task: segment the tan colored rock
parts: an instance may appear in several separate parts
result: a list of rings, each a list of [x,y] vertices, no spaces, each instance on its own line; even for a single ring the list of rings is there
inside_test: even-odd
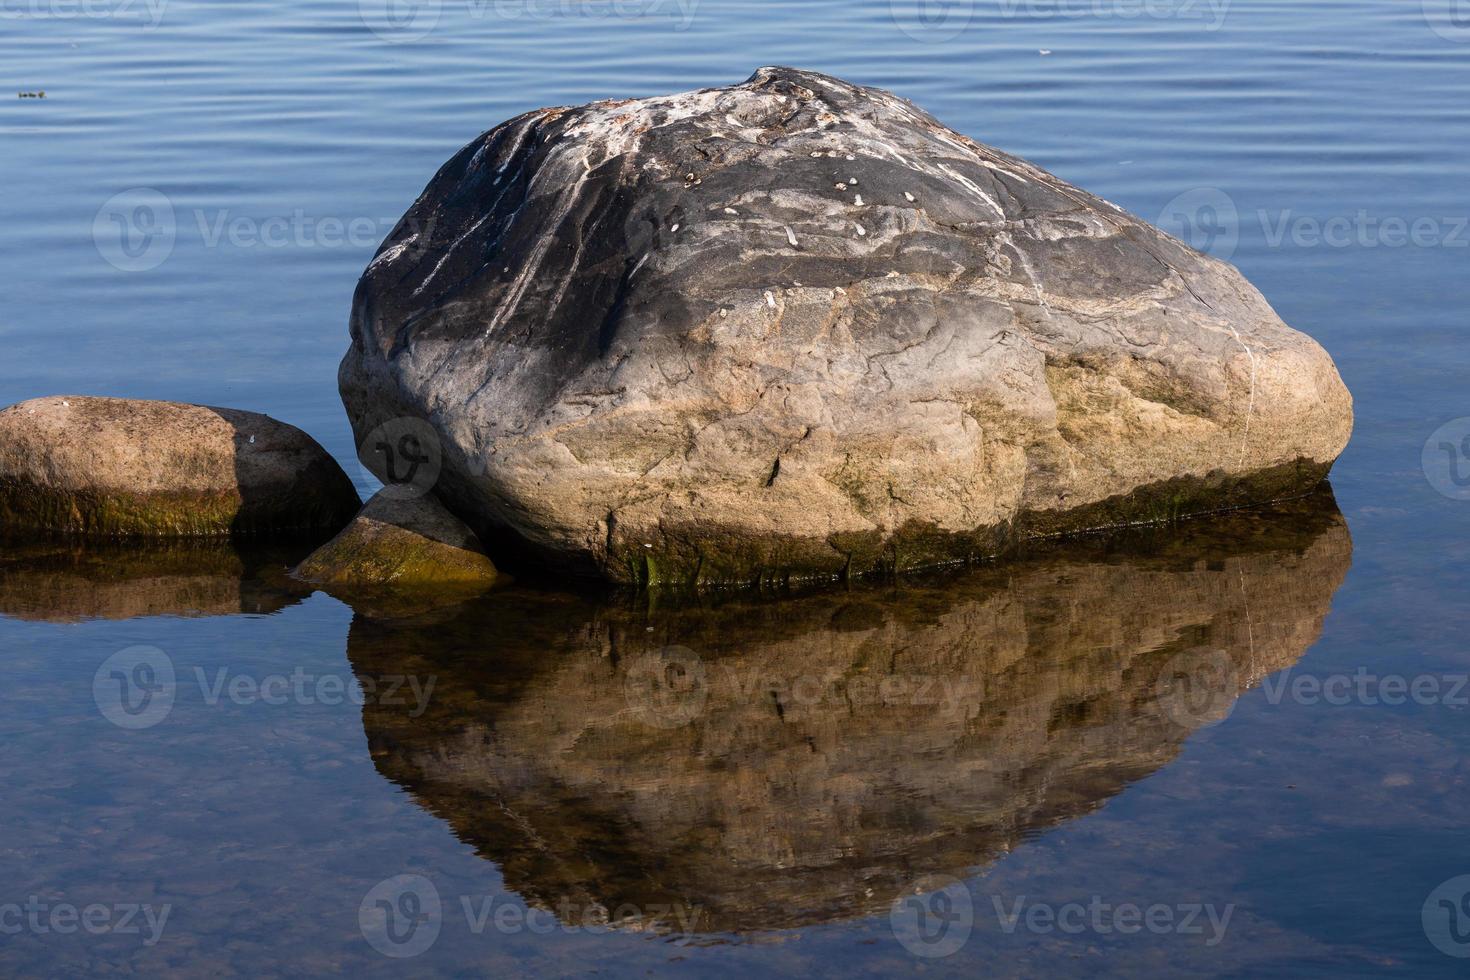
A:
[[[292,573],[302,580],[323,586],[420,589],[438,587],[460,590],[488,587],[497,578],[497,571],[473,531],[448,512],[431,494],[403,496],[389,489],[377,493],[346,528],[303,561]]]
[[[361,502],[350,480],[331,456],[311,437],[295,427],[257,413],[182,403],[82,396],[31,399],[0,411],[0,527],[39,529],[102,536],[201,536],[288,531],[334,530],[349,521]]]

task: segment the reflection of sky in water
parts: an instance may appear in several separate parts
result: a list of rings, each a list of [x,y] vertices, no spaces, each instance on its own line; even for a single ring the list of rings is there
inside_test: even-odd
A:
[[[1289,685],[1306,678],[1464,673],[1467,503],[1437,495],[1420,474],[1420,447],[1439,424],[1465,414],[1465,237],[1468,48],[1447,20],[1431,31],[1418,4],[1233,2],[1215,30],[1208,3],[1195,16],[1122,16],[1130,6],[975,2],[961,27],[882,2],[772,6],[704,0],[681,31],[676,3],[628,20],[546,6],[444,3],[424,36],[393,44],[365,29],[354,2],[218,7],[172,0],[153,28],[119,17],[5,15],[0,60],[17,91],[47,90],[46,100],[0,100],[8,193],[0,202],[5,367],[0,402],[69,391],[186,399],[267,411],[307,428],[345,461],[351,447],[333,382],[352,286],[379,239],[441,162],[478,132],[525,108],[738,81],[760,63],[792,63],[895,89],[958,129],[1036,163],[1234,259],[1289,321],[1324,342],[1356,397],[1359,427],[1332,481],[1354,539],[1351,571],[1286,572],[1313,555],[1174,571],[1103,606],[1060,603],[1130,566],[1106,565],[1061,584],[1004,572],[975,624],[945,625],[946,600],[867,601],[823,627],[770,633],[721,659],[841,662],[865,634],[991,636],[955,663],[990,678],[1017,625],[1067,641],[1026,653],[994,695],[1009,707],[966,742],[938,711],[858,731],[821,705],[786,704],[790,726],[728,710],[712,687],[716,725],[675,727],[631,759],[592,669],[595,644],[638,641],[632,618],[605,615],[593,631],[553,600],[506,593],[471,645],[452,640],[455,617],[380,633],[333,599],[300,596],[219,556],[176,556],[147,567],[109,558],[99,568],[63,555],[0,567],[0,636],[9,682],[0,753],[6,901],[172,903],[163,939],[149,948],[130,936],[6,935],[0,967],[22,975],[127,965],[147,971],[384,973],[403,967],[363,941],[358,907],[371,886],[400,873],[430,878],[444,902],[444,927],[415,972],[852,971],[914,968],[881,910],[882,887],[973,854],[974,935],[934,972],[1040,975],[1153,970],[1289,974],[1458,971],[1424,938],[1419,909],[1436,884],[1470,870],[1464,839],[1466,714],[1447,684],[1434,702],[1332,704]],[[796,890],[812,925],[715,946],[601,931],[470,930],[458,899],[511,905],[564,881],[622,892],[683,887],[751,912]],[[1238,633],[1241,612],[1204,583],[1259,566],[1266,585],[1245,646],[1274,652],[1244,674],[1291,668],[1241,696],[1226,720],[1170,742],[1125,661],[1160,668],[1145,635],[1169,610],[1222,609],[1212,620],[1185,615],[1184,647]],[[363,670],[382,670],[401,656],[437,655],[448,720],[490,704],[518,738],[472,757],[363,710],[337,692]],[[995,906],[1034,903],[1236,904],[1222,943],[1196,936],[1004,931]],[[127,731],[105,722],[92,698],[98,664],[131,646],[166,650],[183,692],[155,726]],[[126,273],[103,259],[92,230],[108,199],[136,187],[165,194],[176,220],[171,250],[157,266]],[[204,697],[220,681],[306,674],[313,702]],[[702,764],[735,747],[789,768],[788,796]],[[492,764],[511,812],[479,814],[461,799]],[[783,861],[811,863],[845,833],[855,848],[808,878],[761,877]],[[647,642],[684,631],[740,628],[656,610]],[[1428,243],[1396,245],[1380,231],[1388,219],[1432,221]],[[1313,239],[1332,219],[1371,229],[1363,245]],[[1006,832],[967,838],[982,811],[1010,824]],[[286,228],[282,239],[231,233],[234,218],[254,229]],[[695,804],[735,813],[717,834]],[[663,853],[666,861],[636,882],[627,870]],[[817,751],[788,740],[806,724]],[[24,618],[51,607],[66,623]],[[889,791],[864,796],[864,775]]]

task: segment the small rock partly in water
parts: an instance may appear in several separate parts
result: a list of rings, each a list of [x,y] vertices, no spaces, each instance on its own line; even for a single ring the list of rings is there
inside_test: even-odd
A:
[[[181,537],[278,532],[330,532],[344,526],[361,504],[350,480],[324,448],[303,431],[259,413],[181,403],[102,397],[70,396],[33,399],[0,411],[0,526],[110,537],[136,536]]]
[[[344,530],[309,556],[292,572],[296,578],[325,587],[404,588],[446,587],[455,589],[488,587],[497,577],[497,571],[473,531],[452,515],[431,493],[407,498],[380,491]]]

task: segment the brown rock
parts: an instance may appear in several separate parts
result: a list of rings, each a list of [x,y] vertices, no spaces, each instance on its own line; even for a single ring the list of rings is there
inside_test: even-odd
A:
[[[361,503],[347,475],[316,441],[299,429],[258,413],[180,403],[103,397],[59,396],[24,401],[0,412],[0,527],[40,529],[101,536],[200,536],[279,531],[334,530],[348,521]]]

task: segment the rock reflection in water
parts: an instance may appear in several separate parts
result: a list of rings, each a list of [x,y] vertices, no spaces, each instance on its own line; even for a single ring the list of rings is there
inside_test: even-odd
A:
[[[348,656],[364,682],[405,674],[436,679],[429,704],[369,702],[363,720],[376,766],[502,870],[508,887],[568,922],[730,933],[797,926],[880,912],[927,874],[965,875],[1049,827],[1093,810],[1129,784],[1169,763],[1193,730],[1224,715],[1241,691],[1297,660],[1314,640],[1352,556],[1346,525],[1326,494],[1269,511],[1045,549],[1013,563],[893,587],[694,607],[615,607],[521,592],[499,594],[424,621],[354,618]]]
[[[119,620],[142,616],[201,616],[272,613],[300,601],[313,590],[288,578],[285,570],[310,550],[311,544],[252,544],[219,539],[92,541],[58,538],[7,538],[0,542],[0,614],[20,619],[71,622],[93,619]]]

